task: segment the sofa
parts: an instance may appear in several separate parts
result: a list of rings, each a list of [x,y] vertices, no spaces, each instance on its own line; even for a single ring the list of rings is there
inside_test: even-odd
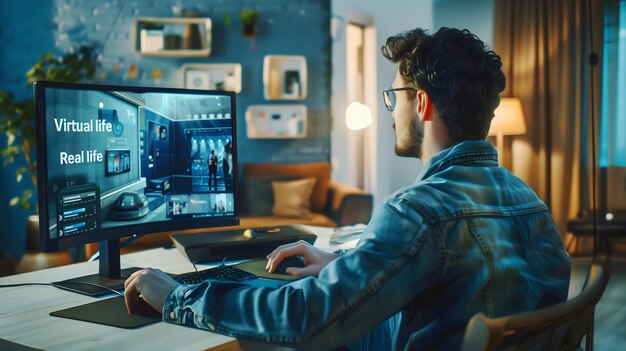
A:
[[[243,180],[239,183],[241,211],[239,226],[173,231],[144,235],[123,249],[122,252],[130,252],[164,246],[168,246],[173,244],[169,236],[173,234],[207,232],[299,224],[328,227],[344,226],[359,223],[368,223],[372,214],[373,200],[372,195],[360,189],[330,180],[331,167],[327,161],[316,163],[286,164],[260,163],[243,164]],[[291,215],[290,208],[285,209],[287,215],[277,215],[271,211],[275,209],[273,196],[275,191],[280,191],[275,186],[287,186],[278,196],[295,194],[299,189],[291,190],[290,186],[310,180],[309,184],[313,184],[310,194],[310,212],[302,216]],[[86,245],[86,254],[88,258],[98,250],[96,243]]]

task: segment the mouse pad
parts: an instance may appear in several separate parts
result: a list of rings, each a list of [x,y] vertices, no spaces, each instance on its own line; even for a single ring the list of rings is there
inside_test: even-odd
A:
[[[124,297],[120,296],[109,298],[86,304],[62,310],[51,312],[51,316],[61,317],[100,324],[123,328],[131,329],[140,327],[161,321],[161,314],[153,309],[144,305],[143,310],[136,314],[129,314],[126,309]]]
[[[42,349],[33,348],[29,346],[21,344],[16,343],[2,338],[0,338],[0,350],[11,351],[42,351]]]
[[[267,258],[258,258],[236,265],[236,267],[243,270],[256,275],[257,277],[273,279],[282,280],[296,280],[302,278],[294,276],[285,274],[268,273],[265,268],[267,263]]]

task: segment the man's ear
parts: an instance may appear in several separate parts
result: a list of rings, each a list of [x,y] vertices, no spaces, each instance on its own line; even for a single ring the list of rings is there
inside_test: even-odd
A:
[[[432,104],[432,100],[429,94],[424,90],[418,90],[416,94],[416,100],[417,102],[416,111],[418,115],[422,121],[430,121],[432,118],[433,107]]]

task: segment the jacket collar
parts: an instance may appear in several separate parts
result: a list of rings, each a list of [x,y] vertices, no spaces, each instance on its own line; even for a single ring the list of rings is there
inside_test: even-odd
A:
[[[490,141],[481,140],[479,141],[464,141],[443,150],[434,156],[422,170],[418,176],[417,181],[428,178],[454,165],[480,166],[485,167],[498,167],[498,157],[497,152],[493,145]]]

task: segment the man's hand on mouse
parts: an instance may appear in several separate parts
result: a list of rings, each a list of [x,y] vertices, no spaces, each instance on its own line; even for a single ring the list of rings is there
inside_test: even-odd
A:
[[[307,276],[312,275],[317,276],[323,267],[338,257],[338,255],[314,247],[308,243],[302,240],[300,241],[280,246],[267,256],[268,260],[266,267],[269,273],[273,273],[278,265],[285,257],[296,256],[302,256],[304,261],[305,267],[301,268],[297,268],[293,267],[286,270],[286,273],[295,276]]]
[[[139,294],[141,294],[143,300],[149,304],[153,308],[158,311],[162,311],[163,306],[169,293],[178,283],[165,273],[158,269],[146,268],[133,273],[125,282],[125,300],[128,312],[132,314],[135,310],[135,306],[139,303]]]

